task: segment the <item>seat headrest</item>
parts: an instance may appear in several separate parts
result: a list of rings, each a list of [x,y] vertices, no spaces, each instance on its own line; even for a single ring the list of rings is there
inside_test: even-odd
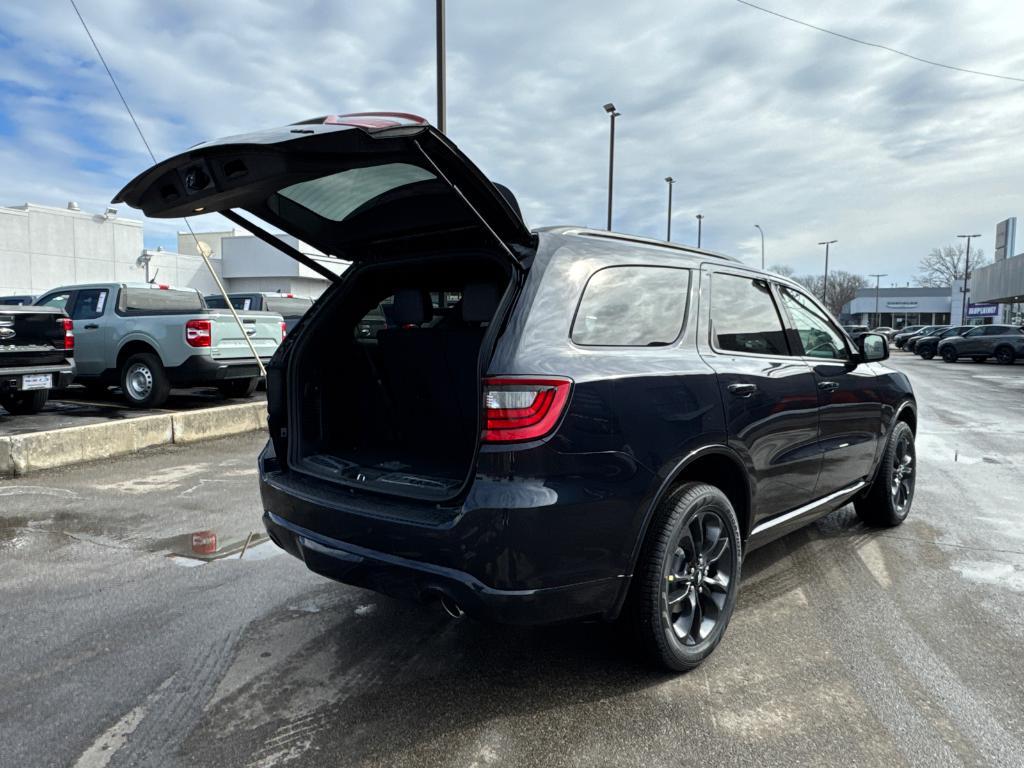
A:
[[[399,325],[413,324],[417,325],[430,321],[433,315],[431,301],[428,293],[417,289],[400,289],[394,293],[393,316],[394,322]]]
[[[499,298],[497,287],[490,283],[470,283],[465,286],[462,295],[462,319],[467,322],[486,322],[492,320],[498,306]]]

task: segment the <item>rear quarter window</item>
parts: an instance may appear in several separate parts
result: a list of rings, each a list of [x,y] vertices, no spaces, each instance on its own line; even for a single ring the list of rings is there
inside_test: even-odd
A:
[[[618,266],[600,269],[592,275],[585,286],[569,335],[574,343],[585,346],[659,346],[671,344],[680,336],[685,318],[690,281],[690,269],[649,266]]]
[[[198,292],[182,290],[147,288],[126,288],[123,292],[123,305],[126,312],[192,312],[204,309],[203,299]]]

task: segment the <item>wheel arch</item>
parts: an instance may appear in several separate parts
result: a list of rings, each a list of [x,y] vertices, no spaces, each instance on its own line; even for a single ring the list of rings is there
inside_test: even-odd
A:
[[[116,361],[116,368],[119,373],[125,361],[131,356],[136,354],[147,353],[155,355],[163,363],[159,353],[153,345],[147,341],[140,339],[133,339],[124,343],[118,351]]]

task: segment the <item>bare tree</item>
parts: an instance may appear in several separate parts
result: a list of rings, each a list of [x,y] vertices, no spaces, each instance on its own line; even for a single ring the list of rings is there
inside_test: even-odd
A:
[[[778,275],[782,277],[791,278],[795,274],[795,270],[787,265],[777,264],[768,267],[767,271]]]
[[[966,258],[966,250],[962,241],[939,248],[933,248],[929,255],[920,261],[917,281],[921,287],[948,287],[964,279],[964,273]],[[981,248],[974,248],[971,253],[970,271],[989,262]]]
[[[827,308],[833,315],[838,316],[843,306],[855,298],[857,290],[870,286],[870,281],[865,277],[840,270],[836,270],[829,273],[828,294],[824,302]],[[777,264],[768,268],[769,272],[791,279],[803,286],[808,292],[820,299],[822,295],[824,279],[822,275],[796,275],[794,270],[787,265]],[[972,252],[972,263],[974,258]]]

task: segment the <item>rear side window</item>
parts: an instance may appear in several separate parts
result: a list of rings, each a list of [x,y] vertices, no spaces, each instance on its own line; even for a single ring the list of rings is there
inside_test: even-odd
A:
[[[129,312],[193,312],[203,309],[203,300],[199,293],[195,291],[149,288],[125,288],[123,292],[124,309]]]
[[[721,273],[715,273],[712,278],[711,303],[711,330],[715,348],[722,351],[761,354],[789,355],[781,320],[766,280]]]
[[[690,270],[667,267],[639,266],[621,266],[601,269],[591,276],[584,290],[571,330],[571,340],[577,344],[588,346],[660,346],[672,343],[680,334],[685,316],[690,277]]]

